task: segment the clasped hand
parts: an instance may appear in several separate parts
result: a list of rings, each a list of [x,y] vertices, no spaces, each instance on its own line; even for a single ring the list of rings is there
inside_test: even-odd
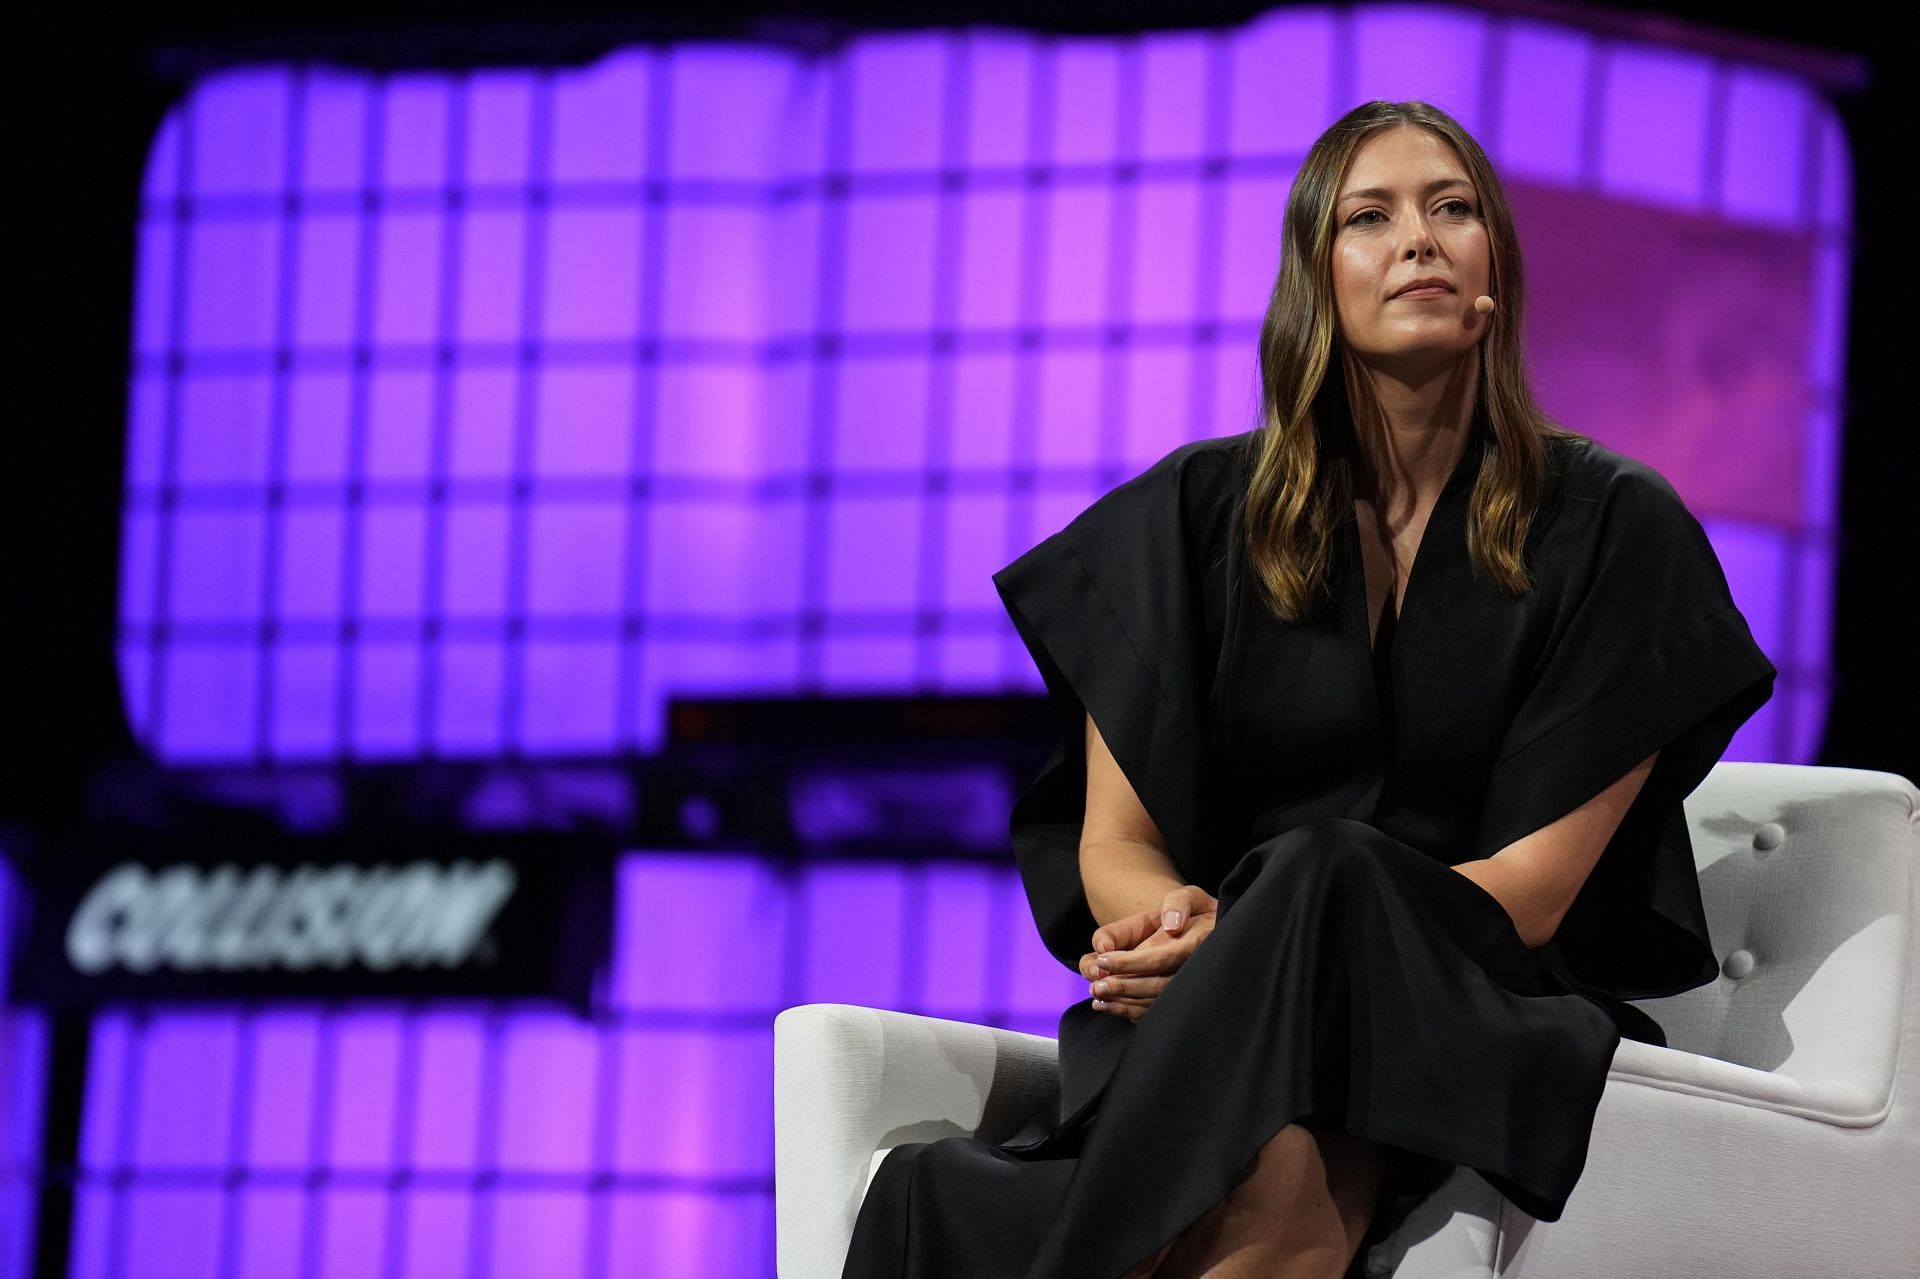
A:
[[[1089,982],[1093,1009],[1138,1021],[1216,925],[1218,904],[1214,897],[1192,884],[1169,890],[1158,909],[1138,912],[1095,930],[1092,951],[1082,956],[1078,969]]]

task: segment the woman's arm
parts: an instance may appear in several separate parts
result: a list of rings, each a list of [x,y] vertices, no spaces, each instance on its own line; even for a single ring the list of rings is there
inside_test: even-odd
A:
[[[1549,941],[1646,780],[1659,753],[1655,752],[1589,801],[1546,826],[1506,846],[1491,857],[1458,863],[1452,867],[1484,888],[1507,909],[1524,944],[1535,949]]]
[[[1180,887],[1183,882],[1166,848],[1165,840],[1111,753],[1090,714],[1086,720],[1087,797],[1078,864],[1088,902],[1097,923],[1103,926],[1157,907],[1169,890]]]
[[[1079,862],[1088,903],[1099,924],[1078,968],[1088,982],[1093,1009],[1132,1020],[1142,1017],[1177,971],[1212,931],[1218,902],[1198,886],[1183,884],[1162,836],[1089,716],[1086,727],[1088,791]]]

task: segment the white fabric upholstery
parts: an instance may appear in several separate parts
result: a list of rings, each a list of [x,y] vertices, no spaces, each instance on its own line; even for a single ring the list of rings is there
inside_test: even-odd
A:
[[[1910,1279],[1920,1269],[1920,949],[1920,789],[1893,773],[1723,761],[1685,803],[1722,976],[1703,988],[1642,1004],[1667,1030],[1671,1048],[1623,1041],[1614,1059],[1582,1178],[1560,1221],[1541,1223],[1516,1210],[1476,1173],[1461,1169],[1365,1258],[1368,1276],[1398,1279],[1795,1278]],[[776,1021],[776,1167],[779,1270],[788,1279],[839,1275],[863,1191],[883,1151],[903,1142],[964,1133],[1001,1141],[1055,1097],[1055,1043],[1044,1038],[874,1009],[816,1004],[784,1011]]]
[[[775,1020],[775,1154],[778,1270],[783,1276],[840,1275],[859,1204],[880,1157],[895,1145],[955,1135],[974,1135],[990,1141],[1004,1140],[1057,1097],[1057,1043],[1051,1039],[981,1026],[847,1005],[821,1004],[786,1009]]]

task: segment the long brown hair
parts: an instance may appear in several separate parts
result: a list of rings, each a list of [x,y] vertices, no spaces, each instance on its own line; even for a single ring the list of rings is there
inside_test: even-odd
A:
[[[1473,562],[1504,589],[1517,595],[1531,586],[1522,555],[1546,468],[1545,439],[1575,435],[1551,423],[1537,405],[1522,363],[1523,278],[1519,245],[1504,192],[1482,148],[1450,115],[1424,102],[1371,101],[1348,112],[1324,132],[1309,151],[1293,183],[1285,212],[1282,259],[1260,335],[1261,425],[1246,506],[1245,531],[1254,579],[1269,608],[1283,620],[1298,620],[1327,597],[1332,542],[1343,521],[1353,518],[1355,434],[1354,399],[1367,385],[1356,359],[1339,336],[1332,281],[1331,258],[1338,190],[1360,145],[1382,131],[1405,126],[1424,128],[1448,143],[1461,159],[1476,191],[1490,246],[1491,290],[1497,306],[1477,347],[1481,364],[1471,430],[1485,441],[1468,519],[1468,547]]]

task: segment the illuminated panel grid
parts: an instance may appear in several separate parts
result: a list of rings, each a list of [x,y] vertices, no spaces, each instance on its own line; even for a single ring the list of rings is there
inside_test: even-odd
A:
[[[73,1275],[177,1279],[264,1275],[490,1276],[759,1275],[772,1270],[772,1018],[781,1008],[812,1001],[854,1002],[982,1021],[1049,1036],[1081,983],[1032,942],[1023,889],[1010,869],[947,862],[799,868],[754,857],[654,853],[627,856],[619,876],[620,942],[604,1006],[589,1020],[521,1005],[251,1006],[189,1011],[128,1010],[95,1019]]]
[[[1607,420],[1608,398],[1554,372],[1580,345],[1537,331],[1535,357],[1555,413],[1662,467],[1705,518],[1783,684],[1730,754],[1809,760],[1824,724],[1850,181],[1835,113],[1802,83],[1774,73],[1465,11],[1386,8],[1347,14],[1293,10],[1221,34],[1043,41],[1008,33],[872,36],[814,63],[765,47],[693,45],[623,51],[586,70],[393,75],[271,66],[209,78],[169,116],[151,152],[142,218],[122,581],[120,665],[132,722],[162,758],[227,760],[622,751],[654,745],[666,689],[885,690],[1039,685],[992,595],[989,573],[1177,441],[1250,425],[1256,326],[1276,259],[1280,205],[1301,150],[1339,106],[1369,96],[1426,95],[1477,128],[1517,187],[1577,193],[1601,226],[1613,203],[1789,237],[1808,285],[1769,309],[1790,358],[1711,333],[1677,372],[1645,352],[1624,367],[1660,404],[1638,434]],[[1740,490],[1679,447],[1726,451],[1763,400],[1783,471]],[[1611,315],[1735,296],[1706,277],[1691,295],[1610,300]]]
[[[123,569],[121,668],[132,720],[162,758],[235,760],[652,749],[666,689],[858,691],[1040,687],[992,592],[988,574],[1175,443],[1251,424],[1256,325],[1273,275],[1284,191],[1306,145],[1341,109],[1367,96],[1432,98],[1476,129],[1515,185],[1804,243],[1811,282],[1784,332],[1799,345],[1791,472],[1748,492],[1654,454],[1706,522],[1782,686],[1728,756],[1810,760],[1824,715],[1850,176],[1834,113],[1804,84],[1751,68],[1458,9],[1289,10],[1222,32],[1060,40],[986,31],[875,35],[812,61],[779,49],[696,45],[626,51],[586,70],[388,76],[273,66],[207,80],[169,118],[152,152],[142,230]],[[590,1023],[505,1006],[123,1015],[99,1023],[77,1275],[127,1275],[131,1259],[215,1274],[765,1273],[770,1264],[769,1019],[788,1004],[838,998],[1048,1031],[1076,984],[1039,951],[1011,871],[900,865],[814,869],[645,855],[628,863],[615,993]],[[1581,430],[1611,405],[1565,392],[1574,351],[1535,346],[1550,409]],[[882,945],[847,927],[848,917],[882,923]],[[636,954],[688,964],[666,981]],[[720,912],[678,922],[663,900]]]

